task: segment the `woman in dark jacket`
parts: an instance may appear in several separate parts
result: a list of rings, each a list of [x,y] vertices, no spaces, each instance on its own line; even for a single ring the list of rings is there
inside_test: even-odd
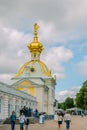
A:
[[[12,111],[12,113],[10,117],[11,129],[12,130],[16,129],[15,128],[16,116],[14,111]]]

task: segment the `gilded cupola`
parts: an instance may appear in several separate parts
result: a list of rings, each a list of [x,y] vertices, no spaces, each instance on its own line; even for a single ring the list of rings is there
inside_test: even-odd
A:
[[[37,24],[34,24],[34,37],[33,42],[29,43],[28,46],[27,46],[31,54],[31,60],[25,63],[19,70],[16,75],[16,77],[39,77],[37,76],[41,77],[45,77],[43,76],[50,77],[52,76],[51,73],[51,72],[45,64],[45,63],[40,60],[40,55],[43,49],[43,47],[42,42],[41,44],[38,40],[38,36],[36,35],[38,35],[38,31],[39,27]]]
[[[39,60],[40,58],[40,53],[42,52],[43,48],[42,42],[41,44],[38,40],[38,33],[39,25],[35,24],[34,25],[34,37],[33,42],[29,43],[28,46],[27,46],[31,53],[31,60]]]

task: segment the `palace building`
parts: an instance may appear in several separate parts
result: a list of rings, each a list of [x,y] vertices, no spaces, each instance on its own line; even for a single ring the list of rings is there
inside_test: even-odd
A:
[[[37,108],[39,112],[45,112],[48,114],[54,114],[54,107],[53,107],[55,100],[55,90],[56,80],[55,76],[52,76],[51,72],[47,66],[44,62],[40,60],[40,56],[42,51],[43,51],[43,45],[38,40],[38,31],[39,27],[36,23],[34,26],[34,38],[32,42],[27,45],[28,48],[31,54],[31,60],[25,63],[19,70],[15,76],[11,80],[15,81],[14,82],[14,83],[10,85],[0,82],[0,119],[4,119],[10,116],[10,115],[13,110],[15,111],[18,116],[19,114],[19,110],[24,106],[30,107],[34,109],[36,109]]]

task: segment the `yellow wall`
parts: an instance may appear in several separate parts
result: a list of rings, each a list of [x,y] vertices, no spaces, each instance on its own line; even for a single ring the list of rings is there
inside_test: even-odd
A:
[[[34,96],[34,89],[33,85],[29,82],[28,81],[24,81],[22,82],[18,85],[17,89],[21,91],[25,91],[26,88],[27,93],[28,93],[33,96]]]
[[[23,88],[17,88],[18,90],[23,91],[25,89]]]
[[[34,96],[34,88],[28,88],[29,90],[30,95]]]
[[[33,86],[32,85],[31,83],[27,81],[24,81],[19,84],[21,86],[27,86],[25,85],[29,86]]]

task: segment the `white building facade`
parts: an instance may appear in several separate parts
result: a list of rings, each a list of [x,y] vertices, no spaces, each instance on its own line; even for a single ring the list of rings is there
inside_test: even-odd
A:
[[[20,108],[24,106],[30,107],[34,109],[38,108],[39,112],[45,112],[48,114],[54,114],[54,107],[53,107],[55,100],[55,90],[56,80],[55,76],[53,77],[50,70],[48,68],[45,63],[40,60],[40,55],[43,49],[43,45],[38,41],[37,33],[38,29],[38,25],[36,23],[34,26],[34,38],[32,43],[28,44],[28,48],[31,54],[31,60],[25,63],[19,70],[16,75],[12,79],[14,83],[11,85],[7,85],[3,83],[0,83],[0,115],[1,119],[6,119],[4,118],[9,117],[13,109],[16,113],[18,116]]]
[[[21,108],[25,106],[29,107],[29,106],[34,109],[38,108],[37,107],[37,102],[36,98],[30,95],[23,92],[21,92],[18,90],[11,88],[11,86],[9,86],[1,82],[0,83],[0,120],[3,120],[9,117],[10,117],[11,114],[13,110],[15,111],[17,116],[19,116],[19,112]]]

